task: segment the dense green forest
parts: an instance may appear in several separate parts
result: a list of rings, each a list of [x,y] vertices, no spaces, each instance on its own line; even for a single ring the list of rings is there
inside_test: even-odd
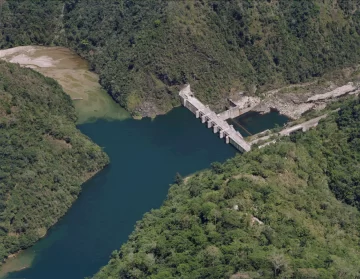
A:
[[[6,63],[0,61],[0,228],[0,262],[8,255],[31,245],[46,233],[47,229],[55,223],[67,210],[75,200],[81,191],[81,184],[108,163],[108,156],[88,138],[80,133],[75,127],[76,114],[69,96],[65,94],[57,82],[32,70],[21,68],[17,65]]]
[[[149,115],[165,111],[179,103],[177,95],[180,85],[189,82],[199,98],[203,101],[221,109],[227,97],[232,92],[244,90],[253,94],[260,94],[265,90],[289,83],[303,82],[322,75],[329,70],[355,64],[360,61],[360,17],[359,2],[354,0],[339,1],[331,0],[196,0],[173,1],[153,0],[140,1],[132,0],[88,1],[75,0],[66,6],[65,21],[67,44],[91,61],[94,69],[100,73],[102,84],[116,100],[134,114]]]
[[[162,207],[144,215],[126,244],[112,254],[110,261],[94,278],[150,278],[154,279],[187,278],[325,278],[360,278],[359,258],[360,254],[360,213],[356,208],[360,209],[359,165],[360,153],[359,144],[360,132],[359,128],[360,102],[356,100],[343,106],[342,110],[329,117],[314,130],[282,139],[279,143],[235,157],[224,164],[214,163],[210,170],[198,173],[185,180],[178,176],[174,185],[170,188],[168,197]]]
[[[42,0],[33,0],[29,1],[19,0],[9,0],[11,1],[0,0],[0,49],[26,45],[43,45],[60,44],[62,37],[62,13],[64,5],[64,1]]]
[[[177,96],[179,85],[189,82],[200,99],[219,108],[223,106],[225,97],[242,89],[253,94],[260,94],[265,90],[285,84],[303,82],[335,69],[357,64],[360,59],[360,17],[359,2],[355,0],[195,0],[172,1],[154,0],[61,0],[57,1],[43,0],[0,0],[0,48],[31,44],[59,44],[70,47],[89,60],[94,70],[100,74],[102,84],[117,101],[135,115],[149,116],[166,111],[179,103]]]
[[[0,0],[0,49],[22,45],[64,45],[73,49],[90,61],[93,69],[100,74],[102,84],[117,101],[134,115],[148,116],[164,112],[179,104],[177,93],[180,85],[189,82],[200,99],[219,108],[226,96],[242,89],[254,95],[283,84],[303,82],[338,68],[356,65],[360,59],[360,6],[357,0],[193,0],[174,1],[154,0],[58,0]],[[98,273],[95,278],[303,278],[360,278],[360,272],[360,174],[359,170],[360,102],[356,100],[344,104],[341,110],[326,119],[316,129],[304,134],[298,133],[271,146],[236,157],[223,164],[214,163],[211,169],[184,179],[178,176],[163,206],[145,215],[126,244],[112,254],[109,264]],[[0,62],[0,258],[31,245],[64,214],[81,190],[80,183],[109,162],[101,149],[75,129],[75,113],[70,100],[56,82],[30,70]]]

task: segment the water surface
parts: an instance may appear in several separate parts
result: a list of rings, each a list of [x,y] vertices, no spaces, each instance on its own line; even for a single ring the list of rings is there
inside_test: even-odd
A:
[[[48,235],[31,248],[22,253],[15,259],[8,262],[5,266],[20,267],[31,264],[30,268],[8,274],[7,278],[52,279],[74,279],[92,275],[108,262],[109,257],[112,251],[119,248],[133,230],[136,221],[141,219],[143,214],[153,208],[158,208],[166,197],[169,186],[177,172],[184,176],[208,167],[215,161],[223,161],[235,155],[236,151],[231,145],[227,145],[217,136],[213,134],[212,129],[208,129],[185,108],[177,108],[166,115],[151,119],[115,121],[100,120],[79,126],[80,130],[91,138],[109,154],[112,163],[95,177],[83,185],[83,192],[80,197],[62,220],[49,231]]]
[[[278,126],[282,127],[285,124],[290,120],[286,116],[282,115],[277,111],[272,110],[268,113],[263,115],[257,112],[249,112],[242,115],[236,118],[228,120],[228,123],[234,126],[234,128],[240,132],[244,137],[250,136],[268,129],[272,129]]]
[[[204,124],[185,108],[177,108],[165,115],[152,119],[113,121],[100,120],[78,126],[80,130],[101,146],[110,156],[111,164],[92,179],[83,185],[83,193],[62,220],[49,231],[48,235],[31,248],[21,253],[17,258],[10,260],[4,267],[0,275],[8,274],[3,278],[54,279],[75,279],[93,275],[107,262],[112,251],[119,248],[133,230],[136,221],[141,219],[143,214],[153,208],[158,208],[165,199],[169,186],[177,172],[184,176],[208,167],[215,161],[224,161],[238,153],[231,145],[227,145]],[[246,132],[257,133],[286,122],[287,118],[273,112],[265,115],[254,113],[246,114],[235,120],[242,128],[241,133],[245,136]],[[25,268],[18,272],[8,272],[23,267]]]

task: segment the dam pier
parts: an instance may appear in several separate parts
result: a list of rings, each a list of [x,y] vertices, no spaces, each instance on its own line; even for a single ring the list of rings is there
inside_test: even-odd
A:
[[[188,108],[196,117],[201,119],[202,123],[207,124],[207,128],[212,128],[214,133],[219,133],[219,137],[225,139],[226,144],[231,144],[237,149],[241,152],[247,152],[251,150],[251,145],[244,140],[243,136],[230,125],[225,120],[229,118],[234,118],[240,115],[249,111],[251,109],[246,109],[242,111],[235,107],[221,113],[217,114],[209,108],[209,106],[205,105],[198,100],[191,91],[190,85],[186,85],[186,87],[181,90],[179,94],[182,103],[184,107]]]

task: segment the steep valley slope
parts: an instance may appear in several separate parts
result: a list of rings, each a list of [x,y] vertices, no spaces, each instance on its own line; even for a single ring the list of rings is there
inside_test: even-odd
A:
[[[170,187],[167,199],[161,207],[145,214],[121,249],[112,253],[109,263],[95,275],[94,279],[117,278],[150,278],[154,279],[187,278],[229,278],[233,279],[270,278],[358,278],[360,274],[359,262],[360,252],[360,200],[359,171],[360,151],[358,143],[360,138],[360,103],[358,99],[344,103],[340,111],[332,114],[315,129],[305,133],[299,133],[283,139],[276,144],[241,155],[229,160],[224,164],[214,163],[211,168],[185,179],[177,176],[176,183]]]
[[[68,209],[80,193],[82,183],[108,164],[108,158],[101,148],[93,143],[90,139],[80,133],[75,127],[76,117],[75,110],[69,96],[65,94],[57,82],[32,70],[20,68],[20,66],[0,61],[0,210],[0,261],[10,254],[28,247],[46,234],[48,228],[54,224]]]
[[[73,49],[88,60],[101,79],[101,83],[112,97],[135,116],[151,116],[165,112],[179,104],[178,89],[185,83],[190,83],[199,99],[217,109],[223,108],[227,97],[234,97],[239,90],[261,97],[265,91],[287,85],[312,80],[347,67],[357,75],[360,58],[360,3],[354,0],[194,0],[174,1],[154,0],[60,1],[0,0],[0,49],[22,45],[62,45]],[[214,163],[210,169],[185,179],[178,177],[162,207],[147,214],[138,223],[128,242],[112,254],[109,263],[93,278],[233,278],[359,278],[360,238],[360,179],[359,174],[360,102],[356,99],[344,103],[342,108],[306,134],[298,133],[275,144],[234,158],[224,164]],[[0,62],[0,157],[0,258],[31,245],[63,214],[80,192],[80,183],[109,161],[102,150],[77,131],[74,124],[74,112],[69,98],[65,96],[57,83],[30,70]]]
[[[91,62],[95,71],[100,73],[102,84],[117,101],[135,115],[150,116],[165,112],[179,103],[177,95],[180,85],[189,82],[200,100],[211,105],[218,110],[226,104],[226,98],[240,91],[261,96],[262,92],[285,84],[303,82],[322,75],[329,71],[358,63],[360,56],[359,46],[360,40],[360,14],[358,1],[317,1],[313,0],[297,1],[280,0],[258,1],[243,0],[221,1],[208,0],[196,1],[166,1],[158,0],[136,1],[107,1],[99,6],[98,1],[76,1],[65,7],[65,32],[69,46],[88,58]]]
[[[180,103],[177,96],[180,85],[190,82],[200,100],[211,105],[216,109],[221,109],[226,103],[226,99],[241,91],[261,96],[263,92],[283,85],[307,81],[337,69],[357,65],[360,58],[360,13],[358,1],[312,0],[297,1],[273,0],[233,0],[229,1],[211,0],[197,0],[171,1],[155,0],[137,1],[133,0],[85,1],[30,1],[6,0],[1,6],[0,48],[31,44],[58,44],[72,48],[90,61],[94,70],[100,74],[102,84],[117,101],[135,116],[153,116],[167,111]]]

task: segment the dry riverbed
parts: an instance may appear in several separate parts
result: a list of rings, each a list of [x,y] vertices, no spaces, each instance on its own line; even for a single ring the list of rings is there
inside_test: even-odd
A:
[[[306,92],[296,92],[299,90],[288,88],[289,92],[284,93],[280,90],[276,90],[266,93],[263,99],[253,110],[258,112],[267,113],[272,109],[276,109],[282,114],[292,119],[298,119],[306,112],[312,110],[320,110],[326,107],[327,103],[334,101],[341,97],[358,94],[360,90],[359,84],[350,82],[342,86],[337,87],[336,85],[332,84],[329,86],[321,89],[313,90],[302,89]]]
[[[280,114],[284,115],[293,120],[299,119],[304,113],[313,110],[321,110],[325,108],[328,103],[338,100],[340,98],[352,95],[357,95],[360,91],[360,83],[355,81],[342,84],[336,84],[332,82],[327,82],[321,86],[316,83],[312,83],[293,85],[264,93],[261,98],[257,97],[247,96],[240,92],[238,96],[231,100],[232,103],[237,105],[239,108],[244,109],[251,107],[251,110],[262,113],[267,113],[273,110],[277,110]]]
[[[116,119],[124,119],[128,117],[128,113],[112,100],[110,96],[100,87],[98,75],[90,71],[87,62],[79,56],[67,48],[57,47],[23,46],[4,50],[0,50],[0,59],[13,63],[17,63],[25,67],[31,68],[41,73],[58,81],[65,91],[72,98],[79,117],[78,122],[83,123],[99,118]]]

